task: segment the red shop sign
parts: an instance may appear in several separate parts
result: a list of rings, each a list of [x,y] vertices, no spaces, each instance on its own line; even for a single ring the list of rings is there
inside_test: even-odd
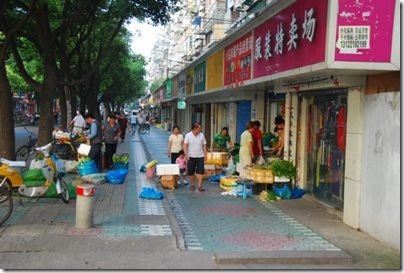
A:
[[[253,40],[251,31],[245,35],[234,42],[225,48],[225,62],[224,85],[227,85],[235,83],[242,83],[243,81],[251,79],[251,59]]]
[[[254,46],[253,63],[254,69],[253,78],[257,78],[321,62],[325,61],[325,51],[328,1],[322,0],[297,0],[295,3],[278,13],[256,28],[254,30]]]

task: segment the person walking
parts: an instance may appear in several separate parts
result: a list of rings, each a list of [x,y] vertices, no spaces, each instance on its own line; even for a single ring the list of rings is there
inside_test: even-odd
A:
[[[111,169],[113,166],[113,159],[112,161],[113,156],[116,152],[119,138],[121,133],[119,125],[116,121],[117,117],[114,113],[110,113],[107,123],[102,126],[104,142],[105,144],[105,166],[103,166],[107,169]]]
[[[69,124],[70,127],[72,127],[72,132],[77,135],[82,134],[85,129],[86,122],[85,122],[84,118],[81,113],[81,112],[77,110],[76,112],[76,116],[73,118]]]
[[[251,133],[253,140],[253,155],[254,153],[253,163],[257,162],[260,157],[262,157],[263,153],[262,140],[262,133],[260,129],[261,123],[257,120],[252,122],[254,126],[253,129],[251,132]]]
[[[189,176],[190,186],[190,190],[195,190],[195,177],[196,175],[198,185],[198,189],[200,192],[205,191],[202,185],[203,180],[204,168],[204,164],[207,154],[206,145],[207,143],[205,137],[201,132],[202,128],[199,123],[195,123],[192,127],[192,130],[185,135],[184,142],[184,152],[186,156],[187,160],[187,175]]]
[[[246,168],[247,166],[252,164],[252,160],[254,156],[253,151],[253,142],[252,135],[251,133],[254,127],[254,125],[252,121],[247,122],[246,130],[241,134],[240,139],[239,161],[239,162],[237,166],[237,173],[238,171],[240,177],[243,178],[248,178]]]
[[[131,117],[130,115],[131,131],[132,135],[135,135],[137,122],[137,116],[135,111],[133,111]]]
[[[185,178],[186,170],[187,159],[186,158],[183,150],[180,150],[179,153],[179,155],[176,160],[175,163],[179,165],[180,175],[180,179],[178,180],[178,184],[181,184],[181,180],[183,184],[186,185],[188,184],[188,182]]]
[[[121,138],[121,142],[124,142],[125,140],[126,130],[128,125],[128,121],[124,113],[122,111],[121,113],[118,117],[118,123],[120,127],[121,131],[120,138]]]
[[[179,155],[179,153],[183,148],[184,139],[182,134],[180,133],[180,129],[178,125],[174,125],[172,130],[172,134],[169,136],[168,149],[168,157],[171,158],[171,164],[175,164],[176,160]]]
[[[84,118],[86,122],[86,123],[90,125],[89,133],[87,137],[86,136],[86,140],[90,142],[90,146],[91,146],[88,156],[94,161],[100,173],[103,170],[102,165],[102,127],[99,121],[96,120],[94,116],[90,113],[87,113],[85,117]]]

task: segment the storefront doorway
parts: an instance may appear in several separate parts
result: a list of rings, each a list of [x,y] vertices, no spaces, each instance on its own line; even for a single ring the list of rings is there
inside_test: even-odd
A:
[[[314,96],[306,97],[308,101],[307,156],[308,156],[307,167],[307,190],[320,200],[334,207],[342,209],[343,205],[345,153],[346,135],[347,95],[346,90],[336,90],[338,91],[322,92]]]

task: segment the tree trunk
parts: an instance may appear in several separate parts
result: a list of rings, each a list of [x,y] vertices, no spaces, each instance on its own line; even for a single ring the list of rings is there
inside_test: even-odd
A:
[[[0,156],[10,160],[15,160],[15,143],[14,120],[13,109],[12,107],[13,103],[13,99],[11,89],[6,73],[5,67],[5,63],[3,61],[0,65],[0,118],[0,137]]]
[[[67,116],[68,112],[67,105],[67,100],[65,90],[67,87],[61,86],[59,86],[59,97],[60,115],[60,127],[63,129],[67,129],[67,126],[69,121]]]

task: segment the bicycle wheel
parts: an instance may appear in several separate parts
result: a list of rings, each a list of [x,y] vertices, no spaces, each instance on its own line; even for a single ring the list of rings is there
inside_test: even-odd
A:
[[[11,195],[10,192],[5,189],[1,187],[0,188],[0,226],[5,222],[6,222],[11,215],[13,208],[13,200]]]
[[[69,204],[70,196],[68,186],[67,184],[62,177],[58,177],[57,179],[62,191],[60,194],[60,196],[63,202],[67,204],[68,202]]]
[[[147,127],[143,126],[139,127],[139,133],[141,134],[145,134],[147,131]]]
[[[2,176],[0,176],[0,183],[1,187],[5,189],[11,193],[12,188],[12,184],[10,180],[6,177]]]
[[[28,159],[30,152],[30,150],[28,146],[26,145],[21,146],[17,151],[16,154],[16,160],[19,161],[26,161]]]

